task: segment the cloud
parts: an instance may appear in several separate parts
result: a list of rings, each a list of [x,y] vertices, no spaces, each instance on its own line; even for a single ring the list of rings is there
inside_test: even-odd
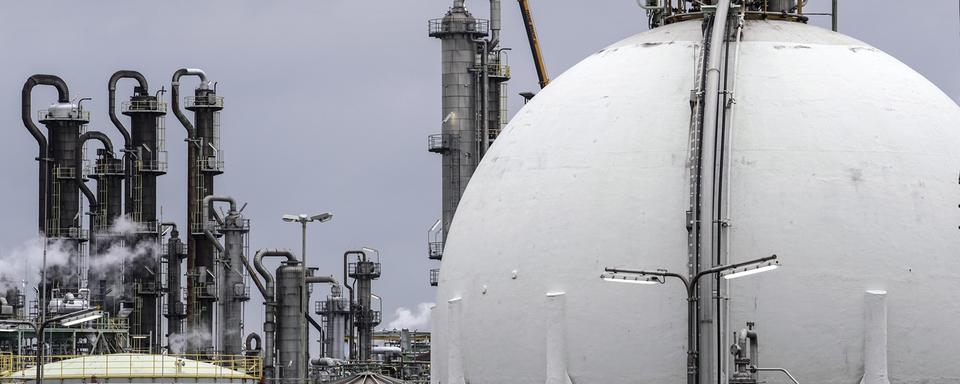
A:
[[[386,328],[391,329],[430,330],[431,310],[435,303],[421,303],[413,310],[403,307],[397,308],[395,312],[395,319],[390,322]]]

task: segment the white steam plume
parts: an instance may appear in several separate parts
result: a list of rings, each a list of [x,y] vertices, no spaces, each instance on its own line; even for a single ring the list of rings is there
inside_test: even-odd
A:
[[[390,322],[387,326],[388,329],[399,329],[426,330],[430,330],[431,308],[435,305],[432,303],[421,303],[413,310],[403,307],[397,308],[395,312],[395,319]]]

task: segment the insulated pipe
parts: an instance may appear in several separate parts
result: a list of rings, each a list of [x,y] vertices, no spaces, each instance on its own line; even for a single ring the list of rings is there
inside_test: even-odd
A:
[[[254,264],[257,271],[264,279],[266,283],[265,297],[264,338],[264,375],[266,380],[270,381],[275,379],[274,363],[276,322],[275,280],[268,270],[263,266],[262,259],[265,257],[286,257],[289,262],[299,262],[295,256],[289,250],[269,249],[261,249],[256,254],[254,258]]]
[[[88,140],[95,140],[100,141],[103,145],[105,149],[113,155],[115,153],[114,148],[112,142],[107,135],[101,132],[97,131],[88,131],[80,135],[79,142],[81,146]]]
[[[100,140],[108,150],[112,153],[113,146],[108,137],[100,132],[90,131],[80,135],[77,146],[77,154],[75,162],[75,175],[79,188],[86,198],[88,202],[91,216],[91,225],[92,223],[92,216],[96,214],[96,210],[98,205],[97,197],[84,182],[82,168],[83,159],[80,155],[84,142],[91,139]]]
[[[208,210],[210,214],[218,223],[222,225],[224,221],[214,209],[214,202],[228,202],[230,205],[229,214],[233,214],[237,212],[236,205],[237,207],[236,201],[232,197],[224,196],[206,196],[203,200],[203,205],[207,206]]]
[[[201,82],[201,87],[205,87],[208,82],[204,71],[200,69],[186,68],[180,68],[173,75],[171,83],[171,99],[172,109],[175,115],[187,131],[189,140],[193,138],[195,133],[195,128],[180,108],[179,99],[179,81],[181,77],[189,75],[198,76]]]
[[[376,346],[372,348],[372,353],[375,354],[394,355],[398,355],[402,353],[402,352],[400,347],[386,346]]]
[[[46,196],[49,177],[48,156],[48,143],[45,136],[35,124],[32,119],[31,97],[33,88],[38,85],[47,85],[55,87],[58,92],[58,102],[63,103],[69,103],[69,90],[65,82],[60,78],[54,75],[36,74],[27,79],[22,89],[22,120],[24,125],[37,142],[39,146],[39,154],[36,160],[40,161],[39,174],[38,202],[39,206],[38,213],[38,224],[41,232],[44,232],[45,226]]]
[[[721,73],[724,55],[724,47],[727,34],[728,17],[731,6],[731,0],[717,0],[716,10],[710,21],[709,35],[705,34],[706,51],[704,64],[703,112],[700,122],[700,173],[699,171],[701,217],[696,217],[699,223],[706,223],[706,228],[701,228],[697,250],[698,264],[704,266],[722,264],[721,255],[717,246],[721,240],[723,229],[719,224],[718,211],[720,207],[721,191],[723,186],[719,183],[723,170],[722,148],[724,139],[719,118],[720,113]],[[688,371],[688,384],[696,384],[704,371],[709,373],[715,358],[719,358],[719,352],[716,357],[708,354],[714,351],[709,345],[715,337],[719,339],[722,335],[706,336],[697,339],[697,353],[689,356],[698,368]],[[710,320],[706,328],[713,326],[720,327],[720,311],[711,310],[710,299],[698,300],[693,304],[701,304],[703,312],[698,321]],[[712,289],[722,292],[719,281],[716,287],[702,286],[700,297],[710,298]],[[708,359],[702,359],[699,352],[707,352]],[[718,364],[715,370],[719,373],[721,369]],[[717,340],[718,347],[722,340]]]
[[[144,76],[140,72],[129,70],[121,70],[114,73],[110,78],[108,82],[108,106],[109,116],[113,124],[120,132],[123,137],[125,149],[131,149],[131,136],[129,130],[125,128],[117,116],[115,108],[116,98],[116,89],[117,83],[120,79],[125,78],[135,79],[138,83],[143,93],[148,93],[148,84]]]
[[[88,201],[91,218],[91,222],[90,229],[93,229],[92,221],[94,215],[98,214],[96,211],[99,205],[96,194],[92,192],[83,180],[82,165],[82,158],[78,154],[76,164],[76,178],[80,189]],[[85,142],[89,140],[97,140],[101,142],[106,150],[113,156],[114,152],[112,141],[104,133],[97,131],[89,131],[79,135],[77,154],[82,153],[82,148]]]
[[[247,351],[256,350],[260,350],[262,346],[262,341],[260,337],[257,333],[249,333],[245,340],[245,347]],[[256,339],[256,348],[251,348],[251,342]]]
[[[335,286],[339,286],[340,284],[338,280],[333,276],[307,276],[306,279],[306,283],[310,284],[319,283],[328,283]]]
[[[501,26],[501,0],[490,0],[490,21],[491,37],[489,42],[488,51],[494,51],[499,45]]]

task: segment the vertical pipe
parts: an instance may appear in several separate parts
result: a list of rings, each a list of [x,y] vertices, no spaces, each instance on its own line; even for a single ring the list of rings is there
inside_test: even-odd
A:
[[[481,145],[479,157],[482,158],[486,153],[489,147],[490,141],[490,129],[489,122],[490,118],[489,107],[489,87],[490,83],[489,76],[489,59],[490,53],[488,50],[488,42],[484,41],[482,44],[481,55],[481,105],[480,111],[482,128],[481,133]]]
[[[490,0],[490,22],[491,36],[488,49],[492,51],[498,48],[500,40],[501,22],[501,0]]]
[[[697,221],[706,224],[709,229],[702,232],[699,249],[700,265],[713,265],[718,255],[716,245],[719,241],[717,209],[717,199],[720,195],[717,191],[718,167],[723,165],[717,160],[721,149],[719,116],[720,80],[724,43],[726,38],[730,0],[718,0],[715,14],[710,19],[711,26],[709,35],[705,36],[708,51],[705,57],[704,74],[703,113],[700,129],[701,139],[700,174],[701,194],[699,202],[700,211],[707,213]],[[713,354],[714,337],[702,337],[698,350]],[[706,311],[710,321],[704,328],[709,336],[712,332],[710,327],[719,325],[719,312]],[[698,370],[706,370],[714,364],[713,359],[701,359],[697,356],[700,362]],[[701,288],[700,297],[712,298],[710,285]]]
[[[832,31],[837,32],[838,30],[838,0],[832,0],[832,8],[831,15],[832,27]]]

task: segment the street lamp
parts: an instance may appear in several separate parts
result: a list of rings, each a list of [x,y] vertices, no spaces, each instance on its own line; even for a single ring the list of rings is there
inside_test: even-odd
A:
[[[669,277],[678,279],[684,284],[687,293],[688,311],[688,333],[687,384],[697,384],[699,364],[696,324],[697,287],[703,276],[719,274],[726,279],[732,279],[764,272],[778,268],[777,255],[770,256],[735,264],[718,266],[698,272],[691,278],[665,270],[652,271],[616,268],[604,268],[605,273],[600,276],[604,281],[627,282],[637,284],[655,284],[665,282],[656,278],[658,277],[664,279]],[[628,277],[623,275],[630,275],[633,281],[628,281]]]
[[[106,313],[95,308],[90,308],[79,311],[59,316],[49,318],[44,320],[40,317],[37,317],[35,322],[23,320],[0,320],[0,325],[26,325],[33,328],[37,339],[36,368],[36,384],[42,383],[42,373],[44,345],[41,338],[47,326],[53,323],[59,323],[63,326],[71,326],[102,318]]]
[[[306,233],[307,223],[312,222],[318,222],[323,223],[332,220],[333,216],[330,212],[326,212],[310,216],[303,214],[296,215],[286,214],[282,215],[282,220],[286,222],[296,222],[301,224],[302,231],[301,268],[301,303],[309,303],[308,288],[306,281],[307,260],[306,256]],[[301,339],[300,348],[304,356],[309,355],[309,345],[307,341],[309,334],[309,328],[304,325]],[[306,313],[304,309],[307,305],[301,305],[300,317],[301,321],[306,317]]]

